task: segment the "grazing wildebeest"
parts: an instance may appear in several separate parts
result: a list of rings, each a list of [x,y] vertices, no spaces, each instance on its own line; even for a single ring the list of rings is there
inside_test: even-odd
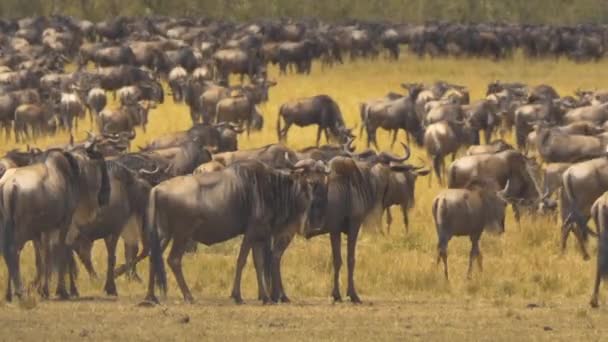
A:
[[[574,164],[564,171],[562,178],[562,189],[560,199],[560,208],[562,224],[562,252],[565,251],[567,240],[571,231],[576,235],[584,260],[590,259],[585,244],[589,235],[596,235],[590,229],[587,224],[590,217],[590,210],[595,200],[606,191],[608,191],[608,158],[605,156]]]
[[[605,278],[608,273],[608,193],[604,193],[595,201],[591,209],[591,214],[598,231],[598,240],[599,238],[598,246],[595,283],[593,289],[593,293],[590,302],[591,307],[595,308],[599,307],[599,289],[602,278]]]
[[[56,124],[52,107],[50,109],[48,104],[44,104],[40,105],[36,104],[24,104],[17,107],[15,111],[15,115],[13,127],[14,129],[15,137],[17,144],[21,140],[30,139],[29,131],[31,128],[32,136],[35,139],[45,134],[52,133],[53,129],[56,128]]]
[[[332,98],[327,95],[318,95],[312,97],[294,100],[281,105],[277,121],[277,136],[280,141],[286,139],[290,127],[294,124],[300,127],[317,124],[318,128],[316,138],[316,144],[318,147],[321,137],[321,133],[324,132],[327,141],[329,144],[330,135],[342,143],[346,141],[352,135],[350,129],[346,128],[342,114],[338,105]],[[285,121],[285,127],[281,128],[281,120]]]
[[[55,149],[48,150],[39,156],[39,162],[15,170],[4,178],[0,188],[0,205],[2,216],[3,253],[9,276],[9,283],[15,286],[15,294],[19,297],[23,294],[19,263],[20,252],[26,242],[32,239],[42,246],[43,235],[55,231],[59,232],[60,251],[64,251],[59,264],[59,279],[57,287],[57,295],[64,299],[70,297],[65,287],[65,272],[67,252],[66,237],[70,225],[85,220],[99,207],[107,204],[110,191],[107,170],[102,156],[96,151],[94,142],[87,146],[78,154]],[[43,296],[48,297],[48,272],[45,272],[46,276],[40,290]],[[7,301],[12,299],[12,286],[8,286],[6,295]],[[71,295],[78,295],[75,285],[72,279]],[[88,187],[92,179],[95,187]],[[45,263],[49,266],[49,259]]]
[[[473,262],[476,258],[481,272],[482,268],[482,257],[479,247],[479,240],[483,231],[487,229],[494,229],[501,233],[504,232],[505,209],[506,205],[504,197],[508,190],[508,182],[504,189],[497,193],[492,179],[490,182],[474,180],[464,188],[458,189],[445,189],[434,198],[432,206],[432,212],[438,235],[438,252],[437,263],[443,260],[445,278],[448,279],[447,253],[448,243],[453,236],[469,236],[472,244],[468,265],[467,277],[471,278]]]
[[[187,241],[191,238],[208,246],[231,239],[242,234],[244,238],[237,259],[236,274],[231,297],[238,303],[242,302],[240,287],[241,274],[249,251],[253,247],[253,255],[257,273],[258,285],[264,302],[288,301],[283,289],[280,272],[281,257],[301,224],[316,229],[322,222],[322,215],[327,197],[326,168],[322,162],[303,163],[288,172],[282,172],[271,168],[257,161],[242,161],[229,166],[221,171],[174,178],[153,188],[150,194],[146,227],[151,247],[150,275],[146,300],[157,302],[155,295],[155,282],[159,282],[162,290],[166,289],[166,278],[162,256],[161,241],[174,241],[168,259],[168,263],[176,278],[185,301],[192,302],[193,298],[182,274],[181,261]],[[269,263],[272,276],[271,293],[269,297],[264,272],[265,263]],[[264,245],[270,237],[272,241],[270,260],[264,260]]]
[[[562,132],[559,128],[553,128],[537,127],[536,132],[536,146],[539,154],[542,158],[544,162],[550,163],[565,162],[573,162],[595,158],[601,156],[605,153],[607,142],[600,137],[575,134],[570,134]]]

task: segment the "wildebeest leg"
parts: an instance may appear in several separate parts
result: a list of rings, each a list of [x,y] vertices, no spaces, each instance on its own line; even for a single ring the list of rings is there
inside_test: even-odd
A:
[[[326,139],[326,143],[329,144],[330,142],[329,132],[329,128],[326,127],[324,130],[324,134]]]
[[[577,240],[584,260],[588,260],[591,258],[590,257],[586,249],[586,243],[581,230],[577,225],[573,231]]]
[[[136,262],[137,256],[139,251],[139,247],[137,243],[127,242],[129,241],[124,241],[125,262],[126,272],[126,276],[128,280],[134,280],[138,282],[142,282],[142,280],[137,273]]]
[[[271,278],[272,284],[272,295],[271,297],[273,302],[277,302],[279,301],[286,303],[290,302],[290,300],[286,295],[283,288],[281,273],[281,259],[286,249],[290,243],[292,239],[291,237],[280,237],[275,240],[274,245],[272,249],[271,262],[271,270],[272,274]]]
[[[13,293],[11,285],[11,279],[15,289],[14,293],[17,297],[21,299],[22,290],[22,286],[20,274],[20,265],[19,261],[20,257],[20,250],[15,244],[11,244],[8,248],[8,250],[4,252],[5,262],[7,264],[8,274],[8,284],[6,294],[6,301],[8,302],[12,301],[12,297]]]
[[[117,296],[116,285],[114,279],[114,274],[116,263],[116,249],[119,236],[118,234],[112,234],[104,239],[107,251],[107,266],[106,281],[104,289],[107,295],[113,296]]]
[[[404,226],[406,234],[407,233],[409,232],[409,224],[408,209],[406,204],[401,204],[400,206],[403,218]]]
[[[448,275],[447,254],[447,248],[450,237],[445,235],[446,234],[439,233],[438,252],[437,263],[438,265],[440,261],[443,261],[444,267],[444,274],[447,281],[448,279]]]
[[[316,139],[316,146],[318,147],[320,142],[321,136],[321,135],[323,128],[321,125],[319,125],[317,130]]]
[[[520,215],[519,206],[518,208],[517,204],[513,203],[512,205],[512,209],[514,214],[514,218],[518,225],[520,224]]]
[[[387,230],[387,234],[390,235],[390,231],[391,225],[393,220],[390,207],[388,207],[387,209],[386,207],[386,212]]]
[[[69,251],[68,266],[68,273],[70,284],[70,292],[69,292],[71,297],[79,297],[79,292],[77,288],[76,282],[77,272],[78,272],[75,258],[72,250],[71,247]]]
[[[253,244],[253,255],[255,267],[257,271],[256,274],[258,283],[258,287],[262,292],[262,301],[265,305],[270,302],[270,298],[268,293],[268,289],[265,278],[264,273],[264,241],[254,241]]]
[[[58,280],[57,284],[56,295],[61,299],[68,299],[69,295],[66,289],[65,280],[66,270],[68,265],[71,252],[71,249],[67,247],[66,241],[67,229],[62,229],[59,234],[59,239],[57,247],[58,252],[57,254],[59,261]]]
[[[264,247],[264,266],[263,270],[266,283],[268,286],[272,286],[271,264],[272,256],[272,240],[270,237],[265,240]],[[258,289],[258,300],[262,300],[263,296],[261,289]],[[256,269],[256,273],[260,271]],[[273,289],[269,289],[270,293]],[[255,262],[254,265],[255,267]]]
[[[347,257],[348,279],[348,283],[347,294],[350,298],[353,303],[357,304],[362,303],[356,292],[354,280],[354,275],[356,256],[356,246],[360,225],[360,224],[351,226],[347,238]]]
[[[235,302],[237,304],[242,304],[243,302],[241,294],[241,281],[242,271],[246,263],[247,258],[251,247],[251,243],[249,237],[245,236],[242,241],[237,259],[235,276],[232,290],[231,297]]]
[[[467,279],[471,279],[472,275],[473,262],[475,258],[478,258],[479,265],[481,271],[481,255],[479,249],[479,238],[480,238],[479,234],[475,234],[470,236],[470,238],[472,245],[470,253],[468,270],[467,273]]]
[[[572,229],[572,227],[570,223],[566,223],[562,225],[561,244],[562,253],[565,253],[566,251],[567,243],[568,237],[569,239],[570,232]]]
[[[38,270],[39,274],[37,277],[41,277],[38,284],[38,292],[40,296],[44,299],[49,299],[49,283],[51,270],[50,269],[51,267],[49,261],[51,257],[49,250],[48,241],[45,237],[45,234],[41,234],[38,238],[38,246],[37,248],[40,259],[40,266],[36,266],[41,268]]]
[[[97,280],[98,276],[96,272],[92,263],[92,254],[91,256],[93,242],[87,239],[83,238],[79,238],[76,245],[74,249],[79,258],[86,270],[92,280]]]
[[[168,263],[174,275],[182,293],[185,301],[188,303],[193,303],[194,300],[184,278],[181,264],[183,255],[185,252],[187,244],[187,238],[180,238],[182,239],[175,238],[168,258]]]
[[[341,234],[338,230],[338,232],[330,232],[330,238],[332,251],[334,274],[334,281],[332,295],[335,302],[341,302],[342,300],[340,292],[339,278],[341,265],[342,265],[341,252]]]
[[[596,273],[596,277],[592,296],[590,302],[591,307],[595,308],[599,307],[599,289],[601,281],[601,277],[599,259],[598,257],[598,261]]]

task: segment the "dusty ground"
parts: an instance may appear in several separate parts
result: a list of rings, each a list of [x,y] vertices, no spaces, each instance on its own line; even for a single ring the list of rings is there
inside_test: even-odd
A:
[[[349,303],[332,304],[326,298],[306,298],[287,305],[265,306],[253,303],[237,306],[223,298],[203,298],[193,305],[186,305],[176,298],[170,298],[169,304],[150,308],[138,306],[136,298],[115,300],[106,298],[83,298],[76,302],[45,302],[30,310],[25,310],[14,304],[3,306],[0,310],[0,336],[11,336],[11,340],[72,340],[86,337],[95,340],[192,340],[196,339],[266,341],[270,338],[274,340],[449,340],[510,341],[521,339],[530,340],[579,340],[592,341],[605,339],[608,328],[605,323],[608,316],[606,309],[592,310],[582,303],[570,300],[543,302],[512,300],[497,302],[473,298],[460,299],[452,298],[438,299],[415,296],[396,300],[384,298],[368,298],[364,304],[356,306]]]

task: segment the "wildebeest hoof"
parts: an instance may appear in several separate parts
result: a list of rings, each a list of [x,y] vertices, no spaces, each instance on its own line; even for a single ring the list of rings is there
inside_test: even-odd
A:
[[[153,295],[149,295],[145,297],[143,302],[140,303],[141,306],[146,306],[145,302],[146,303],[153,305],[159,305],[160,303],[157,297]]]
[[[585,261],[586,261],[590,260],[590,256],[587,254],[583,255],[584,262]]]
[[[190,304],[195,304],[195,299],[194,301],[193,297],[189,296],[184,298],[185,303]]]
[[[282,295],[280,299],[281,302],[284,303],[291,303],[291,301],[286,295]]]
[[[56,292],[56,296],[61,300],[67,300],[71,297],[65,289],[58,289]]]
[[[244,302],[241,296],[239,295],[233,295],[230,297],[234,300],[235,304],[239,305],[244,304]]]
[[[362,302],[359,297],[355,294],[350,296],[351,302],[354,304],[362,304]]]
[[[109,296],[118,296],[116,287],[114,286],[106,286],[105,289],[106,294]]]
[[[72,288],[71,290],[70,288],[70,297],[74,298],[78,298],[79,297],[79,293],[77,289],[76,288]]]
[[[263,305],[268,305],[275,304],[270,298],[266,296],[262,300]]]
[[[599,308],[599,306],[598,299],[596,298],[592,298],[590,302],[590,306],[593,308]]]
[[[339,295],[335,295],[334,293],[333,298],[334,303],[341,303],[342,301],[342,297]]]
[[[157,305],[159,305],[158,300],[153,301],[146,299],[144,299],[144,300],[136,305],[139,307],[153,307]]]

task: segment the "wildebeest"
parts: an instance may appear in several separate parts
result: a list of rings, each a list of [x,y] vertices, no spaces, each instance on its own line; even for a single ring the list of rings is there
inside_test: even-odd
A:
[[[316,124],[318,126],[316,138],[316,144],[318,147],[321,137],[321,133],[324,132],[327,141],[329,144],[330,135],[342,143],[346,141],[352,134],[350,129],[346,128],[342,114],[338,105],[332,98],[327,95],[318,95],[312,97],[294,100],[281,105],[277,121],[277,135],[279,140],[284,140],[287,136],[290,127],[294,124],[300,127]],[[285,127],[281,128],[281,120],[285,121]]]
[[[39,158],[40,162],[14,170],[11,174],[6,176],[0,186],[0,205],[2,217],[4,258],[9,272],[9,283],[14,285],[16,295],[20,297],[23,292],[19,264],[19,256],[25,242],[33,240],[42,245],[43,235],[55,231],[59,232],[60,250],[64,251],[60,261],[60,276],[57,287],[57,294],[62,298],[70,297],[65,287],[65,270],[67,251],[65,240],[70,225],[88,219],[97,207],[107,205],[110,189],[107,171],[102,156],[96,151],[94,142],[83,149],[78,158],[75,153],[54,149],[45,151]],[[40,290],[43,296],[48,296],[48,276],[46,276]],[[11,285],[7,289],[7,300],[12,298]],[[73,281],[72,294],[78,294]],[[88,187],[92,179],[95,187]]]
[[[240,287],[241,274],[249,251],[252,247],[257,274],[258,284],[264,302],[273,301],[289,301],[284,293],[280,273],[280,264],[282,255],[301,224],[310,225],[314,230],[320,224],[327,196],[325,166],[318,167],[318,162],[313,162],[311,167],[283,172],[275,170],[257,161],[243,161],[234,164],[221,171],[174,178],[153,188],[150,194],[146,231],[150,235],[151,251],[150,276],[146,300],[157,302],[154,292],[156,282],[166,289],[166,279],[162,257],[161,241],[174,241],[167,261],[177,280],[185,301],[192,302],[193,298],[182,274],[181,261],[189,237],[209,246],[243,234],[244,238],[237,259],[236,274],[231,297],[238,303],[242,302]],[[272,276],[271,293],[269,297],[263,271],[265,263],[269,263]],[[270,261],[264,257],[264,245],[269,237],[273,240]],[[304,167],[312,163],[304,163]]]
[[[545,200],[540,186],[538,165],[534,161],[524,156],[521,152],[514,150],[506,150],[506,151],[490,154],[484,154],[465,156],[454,161],[448,168],[448,188],[463,188],[472,180],[479,177],[483,177],[493,181],[500,187],[506,186],[507,180],[510,184],[509,195],[513,200],[511,204],[514,210],[515,218],[519,221],[519,214],[518,205],[522,204],[530,207],[536,205]]]
[[[98,121],[98,125],[101,131],[107,133],[132,132],[136,126],[141,126],[143,131],[145,132],[148,121],[148,114],[152,105],[149,101],[145,101],[143,104],[138,102],[134,103],[127,103],[116,110],[106,109],[99,113]]]
[[[348,284],[347,294],[353,303],[361,303],[360,299],[356,291],[354,281],[355,255],[356,245],[361,225],[365,220],[376,218],[381,215],[384,205],[383,201],[389,185],[388,178],[392,172],[409,172],[414,168],[410,165],[396,165],[377,163],[371,163],[355,160],[350,157],[337,156],[330,161],[331,172],[329,176],[327,200],[324,223],[321,229],[307,231],[305,235],[309,238],[321,234],[329,233],[331,242],[334,273],[332,294],[334,301],[341,301],[339,281],[339,274],[342,263],[341,252],[341,233],[347,234],[347,250]]]
[[[461,147],[473,144],[475,143],[476,132],[469,126],[468,122],[440,121],[427,126],[424,135],[424,145],[428,155],[432,160],[434,172],[441,185],[442,183],[442,174],[445,172],[444,161],[445,156],[451,154],[454,162],[456,154]]]
[[[422,89],[422,85],[418,84],[405,84],[402,86],[408,89],[408,96],[403,96],[396,98],[393,96],[388,96],[383,99],[373,101],[369,101],[361,105],[360,110],[361,111],[362,129],[366,128],[368,148],[372,142],[378,149],[376,138],[376,130],[380,127],[393,132],[391,147],[393,146],[396,140],[399,129],[403,129],[409,137],[410,134],[414,136],[415,141],[418,145],[422,145],[423,135],[423,130],[420,121],[415,112],[415,102],[418,95]]]
[[[91,119],[92,120],[97,117],[106,106],[107,102],[107,97],[104,90],[98,87],[94,87],[88,92],[86,100],[86,104],[89,110]]]
[[[595,308],[599,307],[599,289],[602,278],[605,278],[608,272],[608,193],[604,193],[595,201],[591,209],[591,215],[597,228],[599,241],[598,246],[595,283],[593,289],[593,293],[590,302],[591,307]]]
[[[479,247],[479,240],[483,231],[487,229],[494,229],[504,233],[505,208],[506,204],[505,195],[508,191],[509,181],[504,189],[497,193],[491,181],[482,181],[475,179],[461,189],[445,189],[434,198],[432,206],[432,212],[438,235],[438,252],[437,263],[443,260],[445,278],[448,279],[447,253],[448,243],[453,236],[469,236],[472,244],[469,261],[467,277],[471,278],[473,262],[476,258],[481,271],[482,267],[482,257]]]
[[[562,178],[562,189],[560,199],[560,208],[562,224],[562,251],[565,251],[567,241],[570,231],[573,231],[578,241],[584,260],[589,258],[585,244],[589,235],[596,235],[590,229],[587,224],[590,217],[590,210],[595,200],[606,191],[608,191],[608,160],[605,156],[583,162],[574,164],[564,171]]]
[[[30,138],[29,131],[31,129],[33,140],[45,134],[53,133],[57,125],[54,114],[52,111],[52,107],[47,104],[40,105],[36,104],[24,104],[17,107],[15,111],[15,116],[13,125],[16,142]]]

